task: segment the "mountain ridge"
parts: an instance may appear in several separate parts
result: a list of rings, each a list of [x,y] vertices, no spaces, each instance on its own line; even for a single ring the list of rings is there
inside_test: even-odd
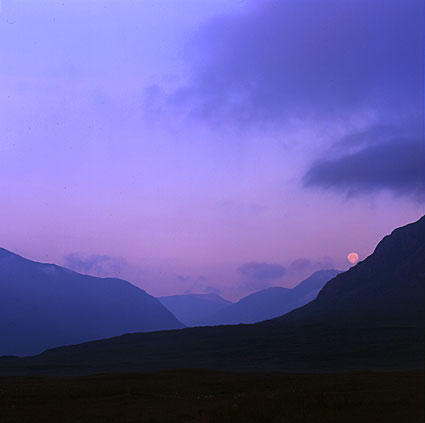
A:
[[[281,317],[255,324],[189,328],[176,330],[134,334],[48,350],[36,356],[20,358],[6,357],[0,358],[0,374],[6,375],[29,374],[85,374],[121,371],[147,371],[188,368],[242,371],[327,372],[340,371],[399,370],[424,369],[423,354],[425,344],[422,294],[425,286],[423,253],[425,246],[425,216],[416,222],[392,232],[374,251],[378,258],[367,259],[328,282],[314,301]],[[395,289],[406,288],[403,300],[409,297],[422,313],[411,313],[404,306],[396,310],[401,313],[391,314],[391,308],[382,307],[382,302],[376,302],[378,311],[389,314],[383,321],[355,319],[338,302],[339,288],[344,295],[344,286],[353,287],[351,275],[359,275],[358,268],[365,269],[364,275],[382,279],[370,285],[381,287],[389,280]],[[328,290],[333,294],[331,304],[339,314],[326,314],[326,310],[321,310],[324,319],[318,319],[323,298],[328,298]],[[358,285],[362,295],[368,297],[368,287],[372,281],[366,279],[354,285],[354,294]],[[364,313],[357,300],[351,311],[362,317]],[[374,263],[375,259],[379,265],[375,270],[361,264],[366,261]],[[387,299],[387,292],[383,292],[381,297],[374,295],[372,299]],[[346,294],[349,298],[353,291],[347,290]]]
[[[216,294],[208,293],[210,294],[187,294],[158,297],[159,301],[176,316],[178,320],[188,326],[195,326],[201,323],[211,315],[220,310],[232,304],[232,303]]]
[[[108,337],[125,333],[178,328],[184,327],[158,300],[127,281],[115,278],[100,278],[82,274],[54,264],[35,262],[2,248],[0,254],[0,355],[10,354],[21,355],[35,354],[50,347],[81,342]]]
[[[220,310],[208,319],[204,320],[203,325],[217,325],[246,323],[244,324],[254,323],[280,316],[299,306],[303,305],[314,298],[318,293],[325,283],[341,272],[334,269],[324,269],[315,272],[293,288],[288,288],[276,286],[270,287],[250,294],[229,306]]]

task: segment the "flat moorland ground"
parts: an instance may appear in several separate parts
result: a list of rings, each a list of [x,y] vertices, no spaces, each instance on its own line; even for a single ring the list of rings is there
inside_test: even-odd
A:
[[[103,422],[218,422],[254,422],[258,423],[279,422],[347,423],[354,422],[394,423],[405,422],[424,422],[424,372],[415,372],[304,374],[264,373],[233,373],[187,370],[151,373],[112,374],[77,377],[0,377],[0,422]]]

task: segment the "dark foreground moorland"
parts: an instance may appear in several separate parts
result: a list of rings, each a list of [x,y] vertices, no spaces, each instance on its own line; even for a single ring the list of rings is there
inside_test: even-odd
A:
[[[278,318],[250,325],[199,327],[144,333],[132,333],[112,338],[49,349],[38,355],[19,357],[9,355],[0,358],[0,423],[17,422],[232,422],[256,423],[289,422],[329,423],[372,422],[377,423],[424,422],[424,358],[425,232],[425,216],[418,222],[399,228],[380,242],[372,255],[327,283],[315,300]],[[19,337],[9,337],[12,343],[19,342]]]
[[[284,422],[344,423],[357,422],[395,422],[424,422],[424,372],[414,372],[311,374],[258,373],[231,373],[181,370],[154,373],[109,374],[78,377],[46,377],[0,378],[0,419],[1,423],[16,422],[177,422],[245,422],[265,423]]]
[[[119,337],[52,349],[34,357],[0,357],[0,376],[50,375],[54,376],[65,375],[73,376],[105,373],[146,372],[194,368],[199,369],[238,372],[282,372],[301,373],[371,371],[412,371],[424,369],[423,355],[425,346],[423,327],[352,328],[308,327],[283,328],[276,320],[253,325],[221,326],[125,335]]]

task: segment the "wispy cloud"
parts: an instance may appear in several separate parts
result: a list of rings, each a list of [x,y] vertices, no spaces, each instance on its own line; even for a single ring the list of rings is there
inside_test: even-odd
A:
[[[307,271],[312,272],[318,270],[334,268],[334,264],[332,258],[327,256],[320,259],[316,260],[305,258],[299,258],[292,261],[289,267],[289,271],[294,272],[303,271]]]
[[[77,252],[73,252],[64,257],[64,266],[81,273],[85,273],[105,277],[117,277],[125,270],[129,268],[129,266],[125,259],[118,257],[113,257],[106,255],[85,255]]]

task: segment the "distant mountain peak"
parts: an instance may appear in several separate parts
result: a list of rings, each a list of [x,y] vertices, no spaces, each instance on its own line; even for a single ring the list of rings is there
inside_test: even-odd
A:
[[[212,301],[215,301],[229,303],[231,302],[227,300],[220,296],[219,294],[215,293],[196,293],[192,294],[186,294],[195,297],[204,299]]]
[[[232,304],[231,302],[214,293],[208,293],[204,294],[186,294],[158,297],[159,301],[166,307],[176,316],[178,320],[189,326],[195,326],[201,324],[211,315]]]
[[[204,321],[202,325],[224,325],[244,323],[254,323],[278,317],[295,308],[305,304],[315,298],[319,291],[327,281],[331,279],[340,272],[333,269],[328,269],[316,272],[292,289],[278,286],[273,286],[250,294],[241,299],[237,302],[219,311]]]

